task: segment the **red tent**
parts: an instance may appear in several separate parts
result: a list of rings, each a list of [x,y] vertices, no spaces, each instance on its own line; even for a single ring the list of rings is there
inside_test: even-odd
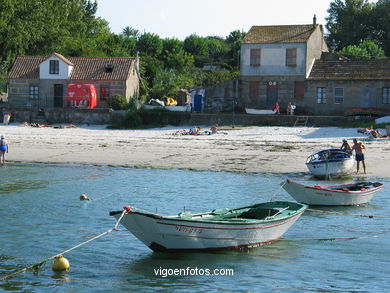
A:
[[[95,86],[92,84],[69,84],[67,90],[66,101],[66,105],[70,107],[85,108],[95,108],[97,104],[97,96]]]

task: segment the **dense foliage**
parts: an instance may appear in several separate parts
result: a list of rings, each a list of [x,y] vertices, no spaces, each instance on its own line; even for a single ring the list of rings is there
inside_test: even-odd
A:
[[[126,57],[135,56],[139,51],[142,81],[141,86],[141,94],[144,99],[173,96],[177,89],[194,86],[207,86],[239,77],[240,46],[245,33],[239,30],[234,31],[225,37],[214,36],[202,37],[195,34],[190,35],[183,40],[169,38],[163,39],[154,33],[142,32],[130,26],[125,27],[120,35],[111,32],[107,21],[96,16],[97,2],[93,0],[0,0],[0,85],[6,81],[7,73],[16,57],[22,55],[32,55],[47,56],[56,51],[64,56],[115,57]],[[329,32],[327,39],[329,45],[335,50],[357,58],[376,58],[390,55],[390,0],[379,0],[375,3],[371,3],[366,0],[333,0],[330,5],[326,27]]]
[[[367,58],[366,54],[358,49],[364,42],[369,41],[379,46],[386,56],[390,56],[390,0],[379,0],[375,3],[372,3],[367,0],[334,0],[329,6],[326,27],[329,33],[327,37],[327,43],[334,50],[339,51],[349,46],[353,46],[347,50],[352,52],[356,59],[358,54],[362,54],[362,58]],[[378,51],[379,55],[374,57],[381,57],[382,53]]]
[[[161,98],[167,95],[173,96],[181,88],[214,84],[238,76],[238,59],[239,45],[245,33],[238,31],[232,32],[227,38],[190,36],[183,41],[169,38],[163,39],[157,35],[149,32],[141,33],[136,29],[129,26],[125,27],[121,34],[115,34],[110,31],[108,22],[96,16],[97,2],[89,0],[1,0],[0,5],[0,58],[2,62],[0,66],[0,83],[6,79],[6,75],[16,57],[20,55],[30,55],[47,56],[56,51],[64,56],[115,57],[126,57],[135,56],[139,51],[142,81],[141,86],[141,94],[144,99],[152,98]],[[203,70],[204,65],[217,70]]]

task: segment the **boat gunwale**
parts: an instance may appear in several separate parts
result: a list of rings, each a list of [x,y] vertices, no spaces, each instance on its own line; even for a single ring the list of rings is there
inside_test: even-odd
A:
[[[225,225],[253,225],[278,221],[281,221],[295,217],[295,216],[303,214],[308,207],[309,206],[303,203],[293,202],[288,203],[293,204],[300,208],[285,210],[293,213],[288,215],[284,213],[279,214],[274,217],[270,216],[263,219],[259,219],[241,218],[237,217],[232,219],[240,219],[243,221],[229,220],[213,220],[205,218],[201,219],[195,219],[183,218],[179,216],[164,216],[157,214],[152,213],[145,211],[134,211],[132,210],[127,213],[128,215],[132,214],[136,214],[160,220],[177,221],[181,222],[196,223],[212,224]],[[212,210],[210,212],[191,214],[192,217],[206,215],[217,216],[219,215],[212,215]],[[229,211],[239,210],[243,209],[252,208],[264,204],[259,204],[257,205],[247,206],[234,209],[229,209]],[[114,211],[110,212],[110,216],[117,214],[121,214],[123,211]]]
[[[349,152],[340,149],[332,148],[330,149],[326,149],[315,152],[308,156],[306,160],[306,165],[312,165],[324,163],[345,162],[343,161],[353,160],[353,154]],[[312,158],[316,155],[318,155],[318,158],[322,154],[327,152],[340,153],[348,156],[344,156],[340,158],[332,158],[325,160],[319,160],[319,158],[314,159]]]
[[[367,189],[363,191],[362,190],[358,191],[352,191],[350,190],[346,191],[342,190],[330,189],[330,187],[338,187],[351,185],[352,186],[354,184],[346,184],[327,186],[323,187],[319,186],[318,187],[314,186],[310,186],[302,184],[298,182],[294,181],[290,179],[286,179],[289,181],[296,184],[301,186],[304,188],[312,189],[317,190],[333,192],[338,193],[342,193],[359,194],[372,193],[370,192],[376,191],[384,187],[384,184],[380,183],[381,184],[380,186],[373,188]],[[373,182],[375,183],[379,183],[380,182]]]

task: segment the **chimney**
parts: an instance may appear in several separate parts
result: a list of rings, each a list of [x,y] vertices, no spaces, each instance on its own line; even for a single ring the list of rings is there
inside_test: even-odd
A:
[[[313,22],[313,27],[315,27],[317,23],[316,22],[316,16],[314,13]]]

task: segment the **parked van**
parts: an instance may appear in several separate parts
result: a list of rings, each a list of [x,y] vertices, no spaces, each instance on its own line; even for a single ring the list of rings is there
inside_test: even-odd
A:
[[[83,108],[87,108],[91,109],[96,107],[97,103],[97,96],[95,86],[92,84],[69,84],[67,89],[66,100],[66,104],[68,107]]]

